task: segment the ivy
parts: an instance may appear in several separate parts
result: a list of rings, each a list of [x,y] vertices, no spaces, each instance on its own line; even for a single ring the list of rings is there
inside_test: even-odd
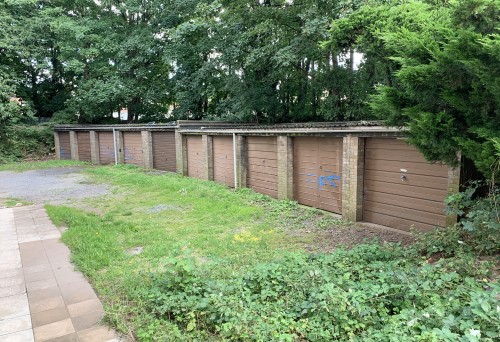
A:
[[[153,274],[152,287],[140,295],[147,301],[147,309],[160,320],[167,320],[193,339],[204,334],[214,334],[223,339],[260,341],[279,340],[284,341],[307,340],[312,341],[329,340],[390,341],[433,340],[493,341],[499,338],[500,312],[498,305],[499,285],[494,283],[485,283],[483,279],[487,271],[481,267],[471,267],[471,258],[464,254],[455,259],[443,259],[433,265],[419,258],[417,251],[390,245],[362,245],[350,250],[339,250],[327,255],[292,254],[278,262],[257,265],[243,274],[234,274],[227,278],[211,278],[208,271],[202,272],[193,258],[186,254],[166,260],[161,268],[167,271]]]

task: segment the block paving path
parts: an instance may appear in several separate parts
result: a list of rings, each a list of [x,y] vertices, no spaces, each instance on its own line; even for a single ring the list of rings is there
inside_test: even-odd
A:
[[[60,240],[60,231],[53,225],[41,205],[0,209],[0,342],[57,341],[103,342],[108,341],[119,341],[118,336],[114,331],[100,323],[103,316],[103,307],[95,292],[82,273],[75,271],[69,260],[69,250]]]

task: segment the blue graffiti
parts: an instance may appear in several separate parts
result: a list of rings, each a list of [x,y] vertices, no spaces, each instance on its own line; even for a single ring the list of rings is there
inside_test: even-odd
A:
[[[305,181],[307,183],[311,183],[311,187],[307,187],[313,189],[317,186],[319,190],[321,190],[326,186],[336,187],[338,186],[338,182],[336,182],[341,180],[341,176],[335,174],[331,171],[328,172],[332,172],[332,174],[331,175],[323,176],[318,176],[320,175],[310,173],[306,174],[307,178]]]
[[[316,183],[316,180],[313,178],[316,177],[316,174],[307,174],[307,178],[308,177],[311,179],[307,179],[306,182],[311,183]]]
[[[320,189],[325,186],[328,185],[332,186],[333,187],[337,187],[337,185],[335,182],[335,180],[341,181],[341,177],[337,175],[330,175],[328,176],[319,176],[318,179],[318,185]]]

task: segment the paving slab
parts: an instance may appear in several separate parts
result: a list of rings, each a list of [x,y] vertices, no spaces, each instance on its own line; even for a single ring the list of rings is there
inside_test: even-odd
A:
[[[114,330],[102,325],[103,307],[93,288],[81,272],[76,271],[70,261],[70,251],[60,240],[60,231],[52,224],[41,204],[25,207],[0,209],[0,342],[11,342],[72,341],[76,342],[95,341],[120,341],[119,337]]]

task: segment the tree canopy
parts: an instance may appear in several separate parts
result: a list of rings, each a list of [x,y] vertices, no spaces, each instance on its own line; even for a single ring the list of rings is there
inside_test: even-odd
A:
[[[417,147],[430,161],[443,161],[450,164],[456,164],[458,153],[474,161],[478,169],[488,175],[496,160],[494,139],[500,137],[500,0],[461,0],[457,1],[408,1],[394,7],[394,2],[373,8],[366,5],[351,16],[337,21],[332,29],[332,42],[353,37],[365,55],[388,61],[383,65],[390,68],[394,77],[390,83],[377,85],[377,92],[371,96],[369,103],[375,115],[390,125],[408,127],[409,142]]]
[[[128,108],[127,122],[159,122],[177,119],[213,119],[237,122],[255,122],[264,123],[382,119],[389,125],[409,127],[409,141],[420,149],[429,160],[453,163],[458,152],[471,159],[485,174],[495,158],[493,139],[499,136],[500,66],[499,20],[500,0],[179,0],[71,0],[6,0],[0,3],[0,105],[9,107],[0,116],[12,115],[13,106],[6,99],[15,96],[23,99],[26,108],[32,108],[35,116],[65,123],[95,123],[116,122],[111,113],[122,108]]]

